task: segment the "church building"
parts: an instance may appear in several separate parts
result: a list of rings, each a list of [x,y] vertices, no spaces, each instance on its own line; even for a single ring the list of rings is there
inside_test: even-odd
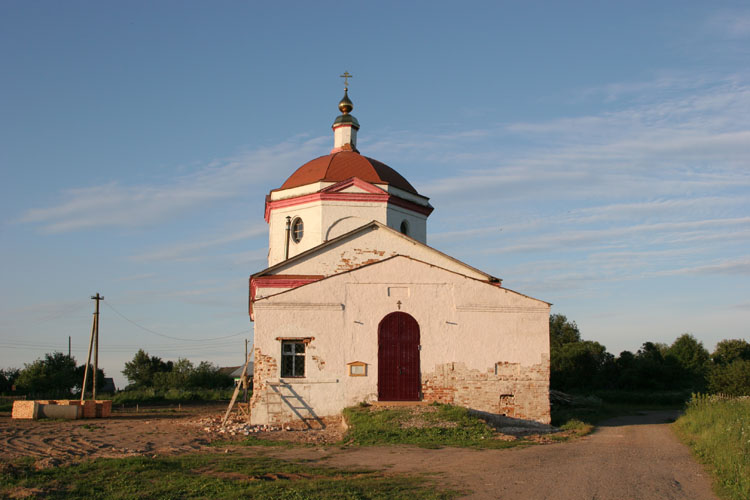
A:
[[[250,316],[254,324],[254,388],[250,405],[251,424],[281,424],[300,421],[311,426],[360,402],[436,402],[456,404],[480,411],[544,423],[550,422],[549,389],[550,354],[548,324],[550,304],[505,288],[500,280],[427,245],[427,219],[433,210],[430,201],[393,168],[359,153],[357,146],[358,121],[351,113],[353,106],[346,89],[333,125],[334,146],[330,153],[305,163],[265,199],[265,219],[269,226],[268,267],[250,277]]]

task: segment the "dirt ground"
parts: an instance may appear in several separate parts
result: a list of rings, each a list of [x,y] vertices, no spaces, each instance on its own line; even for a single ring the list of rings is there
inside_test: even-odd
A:
[[[502,450],[481,450],[450,448],[434,450],[403,446],[389,447],[344,447],[331,445],[342,437],[343,427],[333,424],[322,431],[277,430],[261,433],[266,437],[315,443],[314,447],[294,448],[244,447],[234,452],[250,454],[262,454],[289,459],[305,459],[337,467],[363,467],[387,470],[394,473],[427,473],[448,487],[467,492],[467,499],[594,499],[599,500],[644,499],[715,500],[707,474],[694,460],[685,446],[678,442],[668,425],[677,415],[672,412],[645,412],[638,416],[610,420],[588,436],[568,442]],[[40,457],[39,466],[50,467],[97,457],[154,456],[218,450],[209,446],[211,441],[241,439],[254,432],[237,422],[222,433],[218,432],[218,423],[223,413],[221,405],[134,413],[115,411],[112,418],[69,421],[53,420],[26,421],[0,416],[0,461],[26,456]]]
[[[93,458],[110,457],[170,455],[204,451],[216,451],[215,447],[209,447],[210,442],[240,440],[258,431],[265,439],[294,441],[316,444],[330,444],[339,442],[343,438],[344,429],[339,421],[331,421],[324,430],[306,431],[291,428],[263,430],[247,425],[235,412],[223,429],[220,424],[227,404],[215,405],[189,406],[141,409],[138,413],[133,409],[113,409],[112,418],[72,420],[12,420],[9,413],[0,414],[0,460],[10,460],[26,456],[48,459],[53,466]]]
[[[711,488],[711,477],[692,457],[687,447],[680,443],[668,425],[678,416],[677,412],[644,412],[637,416],[622,417],[605,422],[590,435],[567,442],[500,450],[477,450],[454,448],[432,450],[407,447],[377,448],[351,448],[318,457],[321,462],[334,466],[358,466],[386,468],[393,472],[434,474],[447,486],[463,491],[470,490],[465,499],[587,500],[718,500]],[[274,454],[282,458],[296,455],[300,458],[315,458],[314,450],[303,456],[290,450],[280,450]]]

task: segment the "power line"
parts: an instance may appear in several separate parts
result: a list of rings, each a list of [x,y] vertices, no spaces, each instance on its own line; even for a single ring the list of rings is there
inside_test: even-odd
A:
[[[103,301],[109,308],[123,319],[137,327],[149,333],[162,337],[174,340],[194,342],[204,342],[225,339],[246,334],[251,330],[244,330],[234,334],[216,337],[200,339],[195,339],[183,338],[171,336],[157,332],[142,325],[127,317],[115,308],[107,301]]]

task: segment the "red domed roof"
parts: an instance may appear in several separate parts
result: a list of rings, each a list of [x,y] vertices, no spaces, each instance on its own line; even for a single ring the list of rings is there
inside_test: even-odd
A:
[[[414,187],[402,176],[392,168],[379,161],[363,156],[353,151],[340,151],[311,160],[297,169],[280,188],[282,190],[301,186],[319,181],[338,182],[354,177],[373,184],[387,184],[412,193],[418,194]]]

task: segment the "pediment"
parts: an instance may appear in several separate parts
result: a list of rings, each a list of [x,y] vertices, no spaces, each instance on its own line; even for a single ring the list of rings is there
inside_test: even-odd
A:
[[[352,177],[352,178],[336,183],[321,190],[320,192],[329,194],[336,193],[350,193],[373,194],[387,194],[387,192],[379,187],[356,177]]]
[[[500,280],[430,247],[376,221],[372,221],[356,229],[335,238],[253,275],[255,277],[280,274],[318,275],[329,276],[350,270],[398,255],[405,255],[480,280],[499,284]]]

